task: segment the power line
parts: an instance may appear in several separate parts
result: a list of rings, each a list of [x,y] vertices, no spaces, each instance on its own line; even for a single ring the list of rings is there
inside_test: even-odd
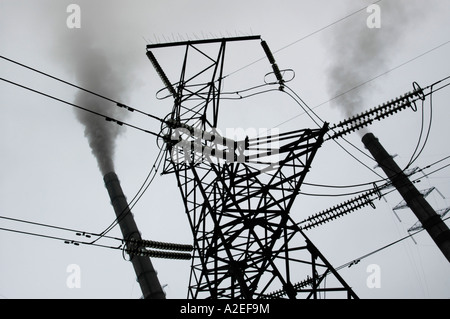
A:
[[[413,83],[414,91],[414,95],[418,96],[416,100],[410,101],[408,97],[408,102],[411,106],[417,100],[422,100],[422,111],[423,109],[423,102],[425,101],[426,97],[430,96],[430,121],[426,138],[424,144],[418,154],[415,156],[417,150],[420,143],[420,139],[411,159],[407,166],[403,169],[405,170],[414,162],[424,149],[427,140],[430,132],[431,127],[432,111],[432,94],[450,85],[450,82],[434,90],[434,86],[448,80],[450,76],[448,76],[440,80],[425,88],[426,89],[430,89],[430,92],[424,93],[422,88],[415,82]],[[324,122],[292,89],[287,86],[284,87],[288,88],[299,101],[297,101],[291,94],[287,94],[292,97],[296,103],[302,107],[303,109],[318,126],[318,124],[308,112],[308,111],[315,115],[322,123]],[[382,178],[382,176],[369,167],[364,163],[357,158],[346,149],[334,139],[333,139],[340,147],[352,157],[375,174]],[[368,157],[373,160],[372,157],[363,152],[363,151],[345,139],[344,140],[360,152]],[[367,114],[374,113],[377,109],[366,112]],[[359,120],[358,121],[358,126],[362,126]],[[304,195],[312,195],[314,194],[304,193]],[[355,117],[347,121],[355,120]],[[352,126],[349,130],[352,131],[353,130]],[[400,98],[402,99],[406,98],[406,96]],[[390,101],[391,104],[396,101]],[[386,113],[386,116],[392,113]],[[362,116],[356,116],[357,119]],[[378,117],[383,115],[377,114]],[[322,195],[314,195],[315,196],[324,196]],[[345,196],[343,194],[339,196]],[[308,110],[304,109],[307,108]]]
[[[149,241],[135,242],[131,242],[133,247],[129,248],[125,247],[123,244],[125,240],[121,240],[121,246],[111,246],[93,243],[94,242],[78,241],[67,238],[55,236],[20,230],[0,227],[0,230],[25,235],[60,241],[62,241],[66,244],[77,246],[84,245],[125,251],[132,256],[138,255],[141,256],[170,259],[182,259],[187,260],[191,259],[191,255],[187,253],[180,253],[168,251],[154,250],[147,250],[146,247],[151,243],[156,249],[175,250],[180,250],[184,251],[193,250],[191,245],[168,243]]]
[[[94,241],[94,242],[102,238],[116,226],[118,225],[121,220],[127,216],[131,211],[147,190],[152,183],[158,171],[164,157],[159,158],[163,152],[163,149],[161,149],[155,161],[140,188],[135,195],[128,205],[126,209],[120,213],[118,217],[104,230],[100,233],[99,238]],[[153,176],[150,180],[146,186],[145,185],[149,179],[153,172]],[[157,166],[156,163],[160,160]]]
[[[160,135],[155,133],[130,124],[122,121],[117,120],[105,115],[100,113],[80,106],[75,104],[42,92],[9,80],[2,78],[0,78],[3,81],[46,97],[71,106],[104,118],[105,120],[117,123],[119,125],[123,125],[148,133],[157,137],[160,137]],[[139,200],[148,188],[156,175],[158,169],[160,164],[158,164],[158,168],[155,167],[157,161],[162,152],[161,149],[153,166],[144,182],[132,201],[136,200],[131,207],[133,207]],[[120,218],[124,218],[127,214],[123,214],[123,216],[119,216],[119,220],[118,218],[99,235],[92,234],[90,235],[100,236],[90,244],[93,244],[100,239],[104,237],[107,238],[112,238],[104,235],[107,233],[117,225],[120,220]],[[97,94],[91,91],[81,88],[62,80],[58,79],[59,80],[63,82],[81,89],[85,91],[101,97],[108,100],[115,102],[103,96]],[[139,195],[140,191],[142,190],[149,178],[152,173],[153,169],[155,169],[153,177],[145,188],[143,192]],[[34,71],[45,74],[47,76],[57,79],[57,78],[50,75],[37,70],[33,69]],[[30,67],[24,66],[28,68]]]
[[[96,234],[91,232],[83,231],[65,227],[58,226],[26,220],[4,216],[0,216],[1,219],[37,226],[65,231],[65,232],[74,233],[78,236],[87,238],[91,238],[93,236],[98,236],[98,239],[93,241],[88,241],[74,240],[66,237],[56,236],[34,232],[15,229],[10,228],[0,227],[0,230],[16,233],[24,235],[33,236],[61,241],[62,241],[66,244],[72,244],[76,246],[85,245],[114,249],[123,249],[124,242],[131,243],[134,249],[138,249],[131,253],[142,252],[146,252],[141,250],[141,248],[146,247],[169,250],[187,251],[192,250],[192,246],[190,245],[161,242],[146,240],[136,241],[132,239],[123,239],[102,234]],[[99,238],[106,238],[120,242],[118,246],[105,245],[96,243]],[[156,253],[153,257],[169,258],[171,256],[164,255],[158,256]]]
[[[422,136],[424,124],[424,99],[422,102],[422,115],[421,128],[418,142],[416,147],[407,166],[406,165],[407,169],[411,164],[415,162],[423,151],[427,143],[431,129],[432,124],[433,112],[433,103],[432,99],[433,95],[433,88],[434,84],[430,86],[430,99],[429,106],[430,110],[429,119],[429,123],[426,135],[425,140],[423,143],[421,150],[416,155]],[[438,83],[442,81],[437,82]]]
[[[352,192],[337,194],[327,194],[313,193],[309,193],[301,191],[298,193],[300,194],[308,196],[319,197],[341,197],[346,196],[360,194],[371,190],[374,188],[369,188],[371,189],[368,189]]]
[[[380,180],[379,180],[371,182],[362,183],[358,184],[342,185],[333,185],[321,184],[304,182],[301,184],[314,187],[331,188],[335,188],[339,189],[344,188],[354,188],[359,187],[372,185],[374,183],[380,182],[386,180],[384,179]]]
[[[365,81],[358,84],[350,89],[338,94],[331,98],[323,102],[322,102],[311,108],[313,110],[322,106],[336,99],[369,83],[395,70],[428,54],[450,43],[450,40],[445,42],[411,59],[396,66]],[[304,112],[296,115],[276,125],[278,127],[283,125],[307,113],[308,112]]]
[[[422,227],[422,229],[410,234],[379,248],[362,256],[335,268],[337,271],[347,267],[349,267],[357,263],[361,260],[375,254],[392,246],[421,232],[426,229]],[[447,221],[450,217],[446,217],[448,218],[443,219],[443,221]]]
[[[321,127],[308,112],[309,111],[323,123],[325,123],[313,110],[312,108],[308,106],[295,91],[288,86],[284,85],[288,90],[292,92],[292,94],[291,94],[287,92],[283,91],[284,92],[292,98],[310,117],[317,126]],[[337,141],[334,138],[334,142],[340,147],[349,155],[358,162],[376,175],[381,178],[383,177],[377,173],[367,165],[360,160],[349,151],[345,148]],[[350,142],[344,138],[343,138],[346,142],[363,154],[372,159],[372,158],[365,153],[360,149]],[[305,106],[308,110],[307,112],[305,108]],[[298,100],[295,99],[297,98]]]
[[[384,184],[376,187],[376,183],[383,182],[387,179],[381,179],[383,180],[372,181],[372,182],[350,185],[329,185],[306,183],[306,182],[302,184],[316,187],[329,188],[339,188],[337,189],[358,187],[373,185],[380,190],[389,186],[390,182]],[[338,197],[345,196],[354,195],[366,192],[374,189],[373,186],[372,188],[368,188],[358,191],[351,192],[338,194],[334,193],[314,193],[300,192],[300,194],[311,196],[322,197]],[[422,172],[426,169],[430,168],[450,158],[450,156],[447,156],[439,160],[430,164],[423,168],[412,173],[411,176],[420,172]],[[427,176],[435,173],[450,166],[450,164],[447,164],[425,175]],[[394,191],[394,190],[381,194],[381,198],[382,197]],[[418,178],[412,181],[415,182],[421,178]]]
[[[325,122],[300,98],[298,94],[286,85],[282,85],[288,89],[293,93],[284,92],[287,94],[300,106],[301,106],[304,111],[305,112],[301,114],[307,114],[313,121],[316,125],[320,127],[320,126],[316,121],[309,113],[312,113],[316,117],[323,123]],[[361,164],[380,177],[381,176],[357,158],[347,150],[340,144],[336,142],[342,149]],[[400,65],[376,77],[378,77],[391,71],[392,70],[397,68],[416,59],[417,58],[426,54],[437,48],[443,46],[441,45],[428,51]],[[344,138],[344,140],[360,152],[371,159],[373,159],[360,149],[350,142]],[[289,120],[282,123],[279,126],[297,117],[297,115]],[[340,96],[344,94],[350,92],[348,91],[338,96]],[[357,87],[369,82],[367,81]],[[436,84],[442,82],[440,81],[436,82]],[[299,100],[298,102],[293,95]],[[306,111],[305,107],[308,109]],[[444,44],[449,42],[449,41]],[[355,88],[351,89],[352,90]],[[431,126],[431,121],[430,124]]]
[[[3,56],[0,56],[3,59],[20,66],[48,77],[96,96],[104,99],[108,101],[116,103],[117,106],[124,108],[131,112],[135,111],[163,122],[163,120],[151,114],[143,112],[137,109],[132,108],[112,99],[64,80],[29,66]],[[77,105],[36,90],[30,88],[26,86],[13,82],[6,79],[0,78],[1,80],[44,96],[83,110],[98,116],[104,117],[105,120],[115,122],[120,125],[125,125],[159,137],[160,135],[155,133],[115,119],[109,117],[98,112],[93,111]],[[93,242],[95,242],[101,238],[113,228],[117,225],[120,219],[116,219],[110,226],[101,233],[99,238]],[[143,184],[131,202],[135,200],[144,186],[151,174],[156,162],[155,162]],[[142,196],[150,185],[155,176],[155,174],[152,179],[143,192],[132,205],[132,208]],[[161,153],[161,150],[156,160],[157,161]],[[124,218],[126,214],[125,215],[119,218]],[[155,172],[156,174],[157,168]]]
[[[63,237],[54,236],[43,234],[33,232],[23,231],[15,229],[5,228],[1,227],[0,230],[7,231],[20,234],[31,236],[41,237],[42,238],[51,239],[55,240],[62,241],[67,244],[72,244],[76,246],[78,246],[82,244],[85,245],[89,245],[106,248],[115,249],[121,249],[121,246],[117,247],[98,244],[92,243],[90,242],[78,241],[71,239]]]
[[[297,224],[300,227],[304,230],[310,229],[326,223],[360,209],[370,204],[374,209],[376,208],[373,202],[376,198],[372,197],[376,195],[379,199],[396,190],[396,189],[382,194],[380,191],[390,185],[390,183],[386,183],[378,187],[375,183],[373,188],[365,191],[356,197],[352,198],[332,207],[315,214],[311,215]],[[341,194],[333,194],[332,197],[358,194],[360,192],[353,192],[355,193]],[[302,192],[299,193],[311,196],[330,196],[326,194],[309,194]],[[432,172],[433,173],[450,166],[449,164]],[[444,160],[442,159],[427,166],[430,167]],[[417,172],[416,170],[411,175]],[[305,225],[300,226],[301,224]]]
[[[428,165],[422,169],[421,170],[421,171],[437,164],[445,160],[450,158],[450,154],[449,156],[447,156],[433,163]]]
[[[120,249],[120,247],[107,246],[103,245],[95,244],[95,242],[87,242],[75,241],[65,238],[46,235],[34,233],[2,228],[0,230],[10,231],[14,232],[28,235],[32,235],[51,239],[62,240],[66,243],[74,244],[78,246],[80,244],[91,245],[108,248],[115,249]],[[374,251],[336,268],[336,271],[355,263],[362,259],[374,254],[389,247],[422,231],[423,229],[404,237],[394,242],[380,248]],[[16,219],[2,216],[0,218],[23,222],[48,227],[76,232],[81,232],[73,229],[55,226],[39,223],[21,220]],[[450,156],[447,156],[427,166],[426,168],[429,168],[449,158]],[[431,172],[426,175],[430,175],[435,173],[445,168],[450,166],[450,164],[448,164]],[[123,241],[122,239],[114,237],[108,236],[103,234],[97,236]],[[384,196],[392,192],[390,191],[381,195]],[[350,193],[348,194],[355,194],[360,193],[365,191],[360,191],[362,192]],[[92,233],[82,232],[83,234],[91,234],[96,235]],[[339,195],[333,194],[327,196],[341,196]],[[147,189],[149,185],[145,188]]]
[[[127,123],[111,118],[110,117],[95,111],[90,110],[88,109],[53,96],[20,84],[11,81],[0,77],[0,80],[4,81],[8,83],[30,91],[39,94],[57,101],[74,107],[85,111],[98,116],[105,118],[105,120],[117,123],[119,125],[124,125],[150,134],[159,137],[160,135],[155,133]],[[100,237],[91,243],[94,243],[101,238],[113,228],[118,224],[119,220],[117,219],[99,235]],[[153,165],[152,169],[140,189],[136,195],[133,200],[137,197],[148,179],[155,165]],[[132,206],[133,207],[141,197],[155,177],[157,169],[156,168],[155,174],[152,179],[143,192]],[[159,158],[161,151],[160,152],[157,158]],[[124,213],[123,219],[126,215]]]
[[[147,130],[131,124],[115,119],[100,113],[86,108],[64,100],[51,95],[45,93],[20,84],[6,79],[4,78],[0,78],[3,81],[15,86],[25,89],[34,93],[38,94],[65,104],[82,110],[97,116],[103,117],[107,121],[113,122],[121,126],[123,125],[155,136],[160,138],[160,135],[151,131]]]
[[[335,25],[344,20],[358,13],[367,9],[367,6],[364,6],[364,7],[345,16],[323,27],[322,27],[315,31],[294,41],[291,43],[273,52],[277,53],[290,47],[295,44],[304,40],[330,27]],[[224,78],[228,77],[249,67],[253,65],[266,58],[266,56],[264,56],[230,73],[225,76],[224,77]],[[379,0],[375,2],[373,3],[375,4],[380,2],[384,0]]]
[[[154,135],[159,136],[155,133],[144,130],[135,126],[112,119],[100,113],[87,109],[66,101],[36,90],[30,88],[8,80],[6,79],[0,78],[2,80],[9,83],[31,91],[47,97],[72,106],[94,114],[103,117],[107,120],[114,121],[121,124],[130,126],[137,129],[150,133]],[[315,114],[312,110],[293,90],[288,87],[303,103],[319,120],[323,122],[323,120]],[[310,194],[306,193],[304,194],[315,196],[328,196],[321,194]],[[439,88],[434,91],[435,92],[449,85],[449,83]],[[448,79],[448,77],[433,84],[434,85],[439,83],[444,80]],[[336,195],[336,194],[333,196],[343,196],[346,194],[342,194]],[[432,91],[425,96],[431,95]],[[356,193],[349,193],[346,195],[354,194]],[[293,98],[293,95],[288,94]],[[298,101],[297,104],[301,105]],[[350,156],[354,157],[351,153]],[[148,188],[149,184],[146,189]]]
[[[431,172],[426,174],[427,176],[433,174],[446,168],[450,166],[450,164],[448,164],[444,166]],[[416,181],[420,180],[419,179],[419,178],[415,180]]]
[[[130,107],[122,103],[112,99],[100,94],[87,89],[62,79],[45,72],[39,70],[14,60],[0,55],[0,58],[30,70],[60,82],[73,87],[101,98],[114,103],[119,107],[124,108],[131,112],[137,111],[136,112],[147,116],[162,122],[163,120],[158,117],[135,108]]]
[[[312,186],[310,187],[330,188],[334,188],[338,189],[347,188],[353,188],[367,186],[372,185],[375,183],[377,183],[385,181],[387,179],[383,179],[379,180],[358,184],[342,185],[332,185],[313,183],[303,182],[303,185]],[[428,165],[423,168],[418,170],[419,171],[412,173],[415,174],[419,172],[423,172],[424,170],[429,168],[445,160],[450,158],[450,156],[447,156],[433,163]],[[440,170],[448,166],[449,165],[447,165],[442,168],[438,169],[439,170]],[[424,173],[424,174],[428,176],[429,175]]]
[[[27,220],[14,218],[5,216],[0,216],[0,219],[8,220],[10,221],[23,223],[31,225],[37,226],[54,229],[72,233],[77,234],[75,235],[90,238],[100,236],[102,235],[91,232],[84,231],[76,229],[58,226],[42,223],[35,222]],[[123,241],[121,238],[114,237],[108,236],[102,236],[105,238],[114,240]],[[84,244],[92,244],[96,241],[92,242],[88,242]]]
[[[368,253],[350,261],[341,265],[342,266],[335,267],[336,272],[337,271],[341,270],[344,268],[349,268],[359,263],[361,260],[371,256],[382,251],[399,243],[409,238],[413,238],[413,236],[425,230],[425,228],[423,228],[413,233],[409,233],[409,234],[401,238],[383,246]],[[323,274],[324,277],[328,276],[331,272],[327,272]],[[446,217],[448,218],[443,219],[443,221],[447,221],[450,217]]]

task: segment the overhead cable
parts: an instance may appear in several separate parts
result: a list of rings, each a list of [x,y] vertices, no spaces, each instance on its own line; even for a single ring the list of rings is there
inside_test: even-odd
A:
[[[92,110],[86,108],[78,105],[56,97],[46,93],[36,90],[24,85],[8,80],[4,78],[0,78],[0,80],[21,88],[57,101],[70,106],[80,109],[87,112],[103,118],[107,121],[115,123],[121,126],[127,126],[134,129],[159,137],[159,134],[128,123],[124,122]]]
[[[0,58],[30,70],[65,84],[94,95],[101,98],[111,102],[115,103],[117,107],[123,108],[131,112],[136,112],[147,116],[157,120],[162,121],[159,117],[153,115],[142,111],[138,109],[131,107],[120,102],[112,99],[103,95],[87,89],[57,77],[50,74],[24,64],[9,58],[0,55]]]

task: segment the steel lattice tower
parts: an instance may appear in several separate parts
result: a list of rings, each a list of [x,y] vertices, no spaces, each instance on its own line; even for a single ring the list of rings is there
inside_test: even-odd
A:
[[[147,55],[163,81],[169,97],[173,96],[174,106],[162,125],[161,132],[166,149],[163,174],[173,173],[176,177],[194,239],[194,249],[188,293],[188,298],[317,298],[320,291],[336,297],[331,291],[348,298],[358,297],[309,239],[290,216],[292,206],[308,171],[328,129],[328,123],[318,129],[303,129],[251,140],[230,141],[213,132],[217,129],[226,46],[231,42],[257,40],[259,36],[243,37],[202,40],[147,45]],[[172,85],[151,50],[166,47],[181,47],[185,49],[179,81]],[[193,54],[204,59],[204,64],[188,65]],[[268,161],[275,150],[279,161],[275,164]],[[282,87],[282,79],[277,66],[274,72]],[[278,144],[276,149],[270,146],[275,140]],[[272,55],[268,60],[276,66]],[[212,47],[216,55],[210,54]]]

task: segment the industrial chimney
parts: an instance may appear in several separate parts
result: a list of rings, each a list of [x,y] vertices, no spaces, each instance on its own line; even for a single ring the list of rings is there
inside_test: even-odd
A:
[[[361,140],[380,166],[401,195],[409,207],[417,217],[424,228],[429,234],[446,258],[450,263],[450,230],[440,217],[408,178],[383,147],[375,136],[371,133],[366,133]]]
[[[126,243],[126,248],[130,249],[130,240],[134,239],[138,241],[142,239],[121,187],[117,175],[113,172],[105,174],[104,179],[105,185],[107,189],[124,239]],[[143,299],[165,299],[165,295],[161,286],[149,257],[134,255],[130,258],[143,294]]]

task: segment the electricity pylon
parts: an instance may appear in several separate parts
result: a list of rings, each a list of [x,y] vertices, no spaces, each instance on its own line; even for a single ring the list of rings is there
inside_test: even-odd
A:
[[[164,120],[161,131],[166,150],[163,173],[176,176],[194,239],[194,250],[188,292],[188,298],[319,298],[325,291],[327,296],[336,297],[357,298],[355,293],[298,226],[290,215],[293,204],[317,151],[321,146],[328,128],[328,123],[318,129],[303,129],[251,139],[247,137],[238,141],[222,137],[217,131],[226,47],[232,42],[258,40],[260,36],[199,40],[147,45],[147,55],[165,85],[166,97],[174,97],[173,109]],[[174,83],[169,80],[152,51],[161,48],[181,48],[185,49],[179,80]],[[283,89],[283,77],[266,43],[262,41],[262,46],[268,57],[281,90]],[[189,62],[195,54],[197,60],[193,65]]]

